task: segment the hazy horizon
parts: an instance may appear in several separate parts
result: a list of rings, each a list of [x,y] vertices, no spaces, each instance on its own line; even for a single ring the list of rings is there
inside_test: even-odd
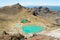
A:
[[[19,3],[23,6],[60,6],[60,0],[0,0],[0,7],[12,5],[18,3]]]

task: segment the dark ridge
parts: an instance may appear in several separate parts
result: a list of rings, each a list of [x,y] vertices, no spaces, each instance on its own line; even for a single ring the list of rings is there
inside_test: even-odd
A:
[[[38,14],[38,12],[34,11],[33,14],[35,16],[39,15]]]

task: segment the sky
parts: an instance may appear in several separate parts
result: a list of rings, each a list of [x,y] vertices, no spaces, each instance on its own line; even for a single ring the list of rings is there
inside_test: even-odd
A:
[[[0,7],[4,6],[11,5],[18,3],[19,3],[24,6],[60,6],[60,0],[0,0]]]

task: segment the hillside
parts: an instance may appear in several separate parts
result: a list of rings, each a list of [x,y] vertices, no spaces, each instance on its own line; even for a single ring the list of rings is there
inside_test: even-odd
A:
[[[23,6],[18,3],[16,4],[11,6],[7,6],[0,8],[0,34],[3,34],[3,31],[5,31],[9,33],[9,32],[13,32],[11,33],[15,32],[19,33],[18,32],[26,36],[25,34],[21,32],[23,24],[24,25],[37,25],[46,27],[46,30],[50,31],[55,29],[60,28],[60,12],[52,10],[51,10],[48,8],[44,7],[32,8],[28,8]],[[23,19],[26,19],[30,22],[25,23],[21,23],[22,18]],[[16,27],[16,24],[20,24],[20,27]]]

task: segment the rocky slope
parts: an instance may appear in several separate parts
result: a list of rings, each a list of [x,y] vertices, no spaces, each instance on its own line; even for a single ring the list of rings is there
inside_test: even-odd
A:
[[[16,31],[20,30],[23,25],[37,25],[46,27],[48,29],[55,29],[60,27],[60,12],[52,10],[48,9],[50,8],[45,7],[41,7],[35,8],[36,7],[32,8],[27,8],[23,6],[18,3],[16,4],[11,6],[7,6],[0,8],[0,33],[1,35],[3,31],[12,32],[18,32]],[[21,23],[21,20],[24,19],[24,18],[28,20],[29,22],[30,20],[30,22],[23,24],[25,23]],[[21,25],[20,29],[18,29],[20,28],[16,29],[16,25],[17,23],[21,24]],[[20,32],[21,31],[19,31],[19,32]],[[29,40],[29,39],[28,38],[28,40]]]
[[[38,20],[41,20],[40,23],[41,21],[47,23],[44,21],[47,21],[42,18],[40,19],[40,17],[34,16],[33,13],[35,10],[35,9],[26,8],[22,6],[18,3],[19,4],[17,4],[10,6],[6,6],[2,8],[0,8],[0,27],[1,29],[0,30],[5,30],[3,29],[7,30],[5,29],[9,30],[8,27],[10,28],[14,25],[12,24],[16,24],[16,22],[21,21],[21,19],[25,18],[33,22],[35,21],[40,22]],[[37,20],[35,20],[36,18]],[[31,11],[31,12],[30,13],[30,11]]]
[[[60,38],[55,38],[53,37],[40,34],[41,35],[33,35],[33,36],[29,38],[25,38],[23,35],[19,34],[15,34],[13,35],[0,35],[0,40],[60,40]]]
[[[34,16],[38,16],[39,18],[39,16],[45,19],[50,21],[51,23],[55,24],[60,25],[59,22],[60,16],[60,12],[52,10],[48,9],[50,8],[44,7],[37,7],[39,8],[35,8],[35,11],[33,8],[34,12],[32,13]]]

